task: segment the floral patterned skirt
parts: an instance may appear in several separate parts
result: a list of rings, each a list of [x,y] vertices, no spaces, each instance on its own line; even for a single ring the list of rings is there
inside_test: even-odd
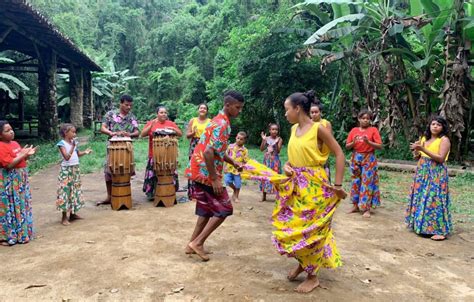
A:
[[[350,168],[352,176],[351,197],[351,201],[355,206],[356,204],[361,211],[366,211],[372,208],[374,208],[380,205],[380,199],[379,182],[377,160],[374,153],[361,153],[353,152],[351,160]]]
[[[33,222],[31,202],[31,193],[28,178],[28,168],[10,169],[0,169],[0,241],[13,245],[17,243],[26,243],[33,239]]]
[[[82,192],[80,172],[79,164],[72,166],[61,166],[59,171],[58,182],[57,198],[56,205],[58,210],[62,212],[67,212],[75,214],[84,206],[84,202]]]
[[[243,178],[254,180],[268,180],[276,187],[276,201],[272,216],[272,223],[275,228],[272,240],[276,248],[280,254],[296,258],[305,271],[310,274],[316,274],[321,267],[330,268],[340,267],[342,263],[333,235],[331,225],[333,215],[340,201],[331,191],[327,190],[328,182],[326,174],[322,166],[300,168],[294,167],[295,173],[292,177],[281,175],[251,159],[244,167],[244,170],[241,174]]]
[[[409,228],[418,234],[435,235],[447,235],[451,232],[452,228],[450,209],[450,198],[448,184],[448,176],[446,164],[440,164],[430,158],[425,157],[421,157],[418,163],[412,187],[406,214],[406,222]]]
[[[155,195],[155,192],[157,184],[157,177],[154,168],[154,161],[152,157],[149,157],[146,168],[145,173],[144,183],[142,188],[146,195],[148,200],[153,200]],[[174,171],[173,178],[174,178],[175,190],[178,191],[179,187],[179,182],[178,175],[176,171]]]
[[[282,172],[281,162],[279,156],[280,155],[275,155],[267,153],[265,153],[263,161],[263,164],[277,173],[281,174]],[[259,188],[263,193],[271,194],[275,194],[276,193],[276,189],[275,188],[270,181],[266,180],[262,180],[260,183]]]

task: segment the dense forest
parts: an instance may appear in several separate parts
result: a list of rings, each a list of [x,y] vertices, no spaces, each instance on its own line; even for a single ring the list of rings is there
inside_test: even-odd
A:
[[[169,107],[171,118],[184,122],[196,113],[196,104],[208,102],[212,114],[219,110],[222,92],[230,88],[240,90],[247,100],[242,116],[235,122],[235,128],[246,129],[250,134],[250,141],[255,143],[269,122],[281,123],[283,135],[287,136],[289,126],[284,119],[283,100],[293,92],[314,89],[325,106],[326,117],[333,122],[336,137],[343,141],[349,129],[355,125],[357,111],[368,106],[375,114],[375,122],[381,130],[386,145],[385,156],[396,158],[409,158],[408,141],[413,140],[425,129],[428,116],[439,112],[447,118],[452,129],[453,151],[457,160],[465,159],[472,144],[472,44],[474,33],[474,5],[468,1],[454,0],[429,0],[419,1],[397,0],[310,0],[305,1],[255,0],[29,0],[33,5],[45,15],[86,53],[106,70],[93,76],[96,108],[98,115],[111,106],[122,92],[130,93],[135,99],[134,112],[142,121],[154,116],[153,108],[163,103]],[[63,118],[67,118],[68,101],[67,84],[59,91],[60,107]],[[23,76],[22,80],[27,85],[34,82]]]

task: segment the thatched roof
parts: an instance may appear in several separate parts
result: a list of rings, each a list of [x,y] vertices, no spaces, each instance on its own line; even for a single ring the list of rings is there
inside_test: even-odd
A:
[[[38,57],[38,49],[52,49],[56,52],[58,67],[64,67],[69,68],[71,64],[93,71],[102,71],[102,68],[99,66],[85,54],[67,37],[63,34],[44,16],[24,0],[0,0],[0,51],[5,50],[13,50],[18,51],[33,57]]]

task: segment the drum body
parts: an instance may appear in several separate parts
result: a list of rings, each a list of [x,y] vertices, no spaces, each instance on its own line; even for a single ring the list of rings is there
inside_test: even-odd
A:
[[[132,208],[131,187],[130,181],[132,172],[134,171],[134,161],[132,140],[127,137],[115,137],[110,139],[108,149],[108,166],[112,175],[112,181],[111,204],[113,210],[118,210],[123,207],[130,209]]]
[[[154,205],[157,206],[161,203],[166,207],[170,207],[174,205],[176,201],[176,192],[174,182],[174,174],[177,167],[178,147],[178,143],[177,138],[173,135],[166,135],[155,133],[153,140],[153,155],[154,169],[157,180],[157,184],[155,192]]]

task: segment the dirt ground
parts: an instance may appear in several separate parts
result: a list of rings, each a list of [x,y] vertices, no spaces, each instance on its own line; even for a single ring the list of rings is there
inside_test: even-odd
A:
[[[31,178],[34,206],[34,216],[37,238],[29,244],[10,247],[0,247],[1,266],[0,277],[1,301],[32,300],[81,301],[85,300],[102,301],[128,300],[145,301],[415,301],[474,301],[474,229],[472,224],[455,224],[455,233],[445,242],[436,242],[416,236],[405,229],[403,217],[407,188],[400,188],[400,203],[388,203],[376,211],[369,221],[356,214],[344,214],[350,208],[347,200],[342,203],[334,218],[335,237],[345,265],[335,270],[322,270],[320,274],[321,287],[306,296],[292,291],[298,283],[287,281],[286,274],[295,265],[295,261],[277,254],[270,241],[272,226],[268,223],[274,202],[260,203],[258,189],[254,184],[243,188],[241,203],[235,205],[235,213],[208,240],[207,247],[214,252],[207,263],[199,261],[197,257],[184,255],[183,249],[193,229],[196,218],[193,203],[179,204],[171,208],[154,207],[146,201],[141,191],[142,175],[138,174],[132,183],[134,203],[133,210],[113,211],[108,206],[96,207],[95,203],[104,197],[104,182],[100,172],[83,176],[83,188],[88,205],[80,212],[85,220],[77,221],[67,227],[60,225],[60,213],[54,207],[57,167],[52,167]]]

